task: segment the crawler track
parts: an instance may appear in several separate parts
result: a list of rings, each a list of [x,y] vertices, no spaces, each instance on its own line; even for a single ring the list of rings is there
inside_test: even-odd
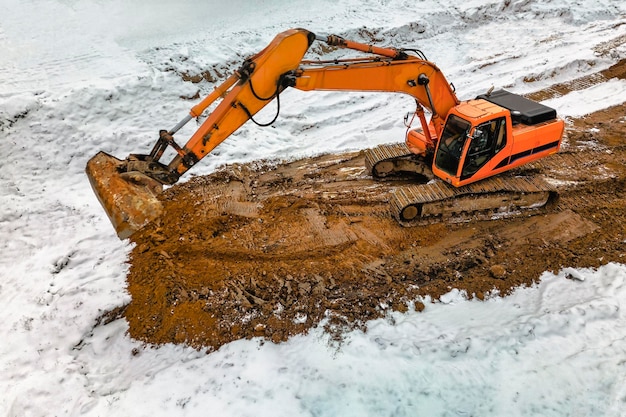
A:
[[[404,226],[411,226],[443,220],[454,222],[476,219],[489,219],[495,216],[500,217],[518,215],[523,211],[545,207],[557,201],[558,194],[554,188],[539,178],[535,177],[528,177],[498,176],[500,177],[485,180],[459,188],[453,187],[442,181],[437,180],[428,184],[400,187],[392,192],[391,206],[394,217]]]
[[[379,146],[367,151],[364,164],[373,177],[378,179],[403,177],[409,175],[416,177],[418,184],[398,187],[391,194],[391,213],[404,226],[415,226],[443,220],[457,222],[473,219],[489,219],[495,216],[499,217],[518,215],[530,209],[537,209],[551,205],[559,198],[555,188],[538,177],[531,174],[523,177],[518,177],[511,175],[501,175],[462,187],[456,188],[434,177],[427,162],[411,153],[404,143]],[[559,165],[568,164],[574,165],[576,161],[570,161],[565,157],[550,163]]]
[[[434,178],[434,176],[429,166],[430,164],[422,158],[412,153],[404,143],[386,144],[367,150],[365,157],[365,165],[367,170],[374,178],[379,179],[403,177],[409,176],[417,180],[416,181],[425,183]]]

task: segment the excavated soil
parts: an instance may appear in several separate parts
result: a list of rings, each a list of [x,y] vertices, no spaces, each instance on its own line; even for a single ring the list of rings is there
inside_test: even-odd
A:
[[[505,295],[518,286],[531,285],[545,271],[557,271],[564,267],[596,267],[611,262],[626,262],[626,105],[621,105],[569,122],[561,160],[536,164],[514,173],[541,175],[560,190],[559,204],[551,209],[510,218],[460,223],[439,223],[409,228],[402,227],[391,217],[387,203],[390,190],[406,183],[373,181],[365,172],[363,152],[319,156],[285,163],[261,162],[229,166],[211,175],[195,178],[171,188],[163,196],[165,215],[131,237],[136,244],[131,253],[127,287],[133,301],[114,314],[126,317],[131,337],[151,344],[182,343],[211,351],[230,341],[260,336],[277,343],[323,322],[332,336],[339,338],[347,329],[366,329],[367,321],[384,316],[389,311],[422,310],[424,295],[436,299],[455,287],[480,300],[495,291]]]

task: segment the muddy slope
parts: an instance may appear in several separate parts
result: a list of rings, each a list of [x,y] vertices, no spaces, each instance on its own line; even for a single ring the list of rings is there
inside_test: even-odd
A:
[[[557,270],[564,266],[595,267],[608,262],[626,262],[626,104],[579,119],[570,124],[562,154],[524,169],[528,173],[542,175],[560,190],[559,205],[547,212],[507,219],[403,228],[389,215],[387,201],[390,189],[404,185],[400,182],[375,182],[365,173],[363,153],[321,156],[287,163],[258,163],[230,166],[209,176],[195,178],[166,191],[164,217],[133,236],[136,246],[131,255],[128,288],[133,300],[119,313],[127,317],[131,337],[150,343],[182,343],[211,350],[236,339],[261,336],[276,342],[310,329],[324,319],[328,330],[339,337],[344,329],[364,328],[367,320],[383,316],[390,309],[402,311],[423,306],[416,297],[430,294],[434,299],[456,287],[479,299],[495,289],[504,295],[516,286],[533,284],[544,270]]]

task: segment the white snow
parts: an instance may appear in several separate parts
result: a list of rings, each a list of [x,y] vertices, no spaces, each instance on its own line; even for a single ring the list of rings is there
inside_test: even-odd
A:
[[[126,322],[96,323],[102,312],[129,302],[125,280],[128,243],[118,241],[84,175],[85,162],[101,149],[120,157],[150,150],[159,128],[172,128],[196,102],[180,98],[211,92],[213,83],[185,84],[175,72],[197,73],[207,69],[232,70],[245,56],[260,50],[280,31],[296,26],[368,42],[363,27],[384,44],[419,48],[443,70],[463,100],[485,91],[492,85],[523,93],[591,74],[626,57],[626,3],[609,0],[570,1],[566,0],[473,0],[460,3],[433,0],[260,1],[124,0],[1,0],[0,5],[0,205],[0,416],[84,415],[357,416],[471,416],[622,416],[626,415],[626,265],[612,263],[596,270],[565,268],[556,275],[546,273],[536,287],[519,289],[510,297],[469,302],[458,290],[427,306],[423,313],[394,314],[369,324],[367,333],[353,332],[339,348],[331,343],[320,329],[278,345],[258,340],[233,342],[210,355],[180,346],[146,347],[126,336]],[[401,139],[403,114],[414,109],[409,98],[383,94],[286,92],[281,97],[281,115],[273,127],[264,129],[247,124],[193,170],[196,175],[211,172],[221,164],[265,158],[290,158],[327,151],[358,149]],[[625,100],[623,81],[614,80],[550,101],[563,115],[578,116]],[[257,118],[270,120],[274,110],[271,104]],[[180,134],[189,135],[195,126],[189,125]]]
[[[565,97],[561,97],[544,101],[543,104],[559,109],[560,114],[575,117],[580,117],[608,107],[623,103],[626,97],[626,80],[616,79],[612,79],[603,83],[595,85],[585,89],[572,92]]]

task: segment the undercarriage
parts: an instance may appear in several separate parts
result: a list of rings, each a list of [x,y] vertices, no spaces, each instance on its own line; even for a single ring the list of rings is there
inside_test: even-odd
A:
[[[506,174],[490,178],[458,188],[452,186],[434,176],[426,159],[411,153],[404,143],[400,144],[384,145],[368,150],[365,157],[366,167],[375,179],[409,178],[416,184],[399,186],[391,194],[390,202],[392,214],[403,226],[412,226],[441,221],[456,222],[478,219],[482,220],[497,217],[513,216],[548,207],[558,201],[558,194],[554,188],[539,177],[534,175],[516,176],[512,174]]]

